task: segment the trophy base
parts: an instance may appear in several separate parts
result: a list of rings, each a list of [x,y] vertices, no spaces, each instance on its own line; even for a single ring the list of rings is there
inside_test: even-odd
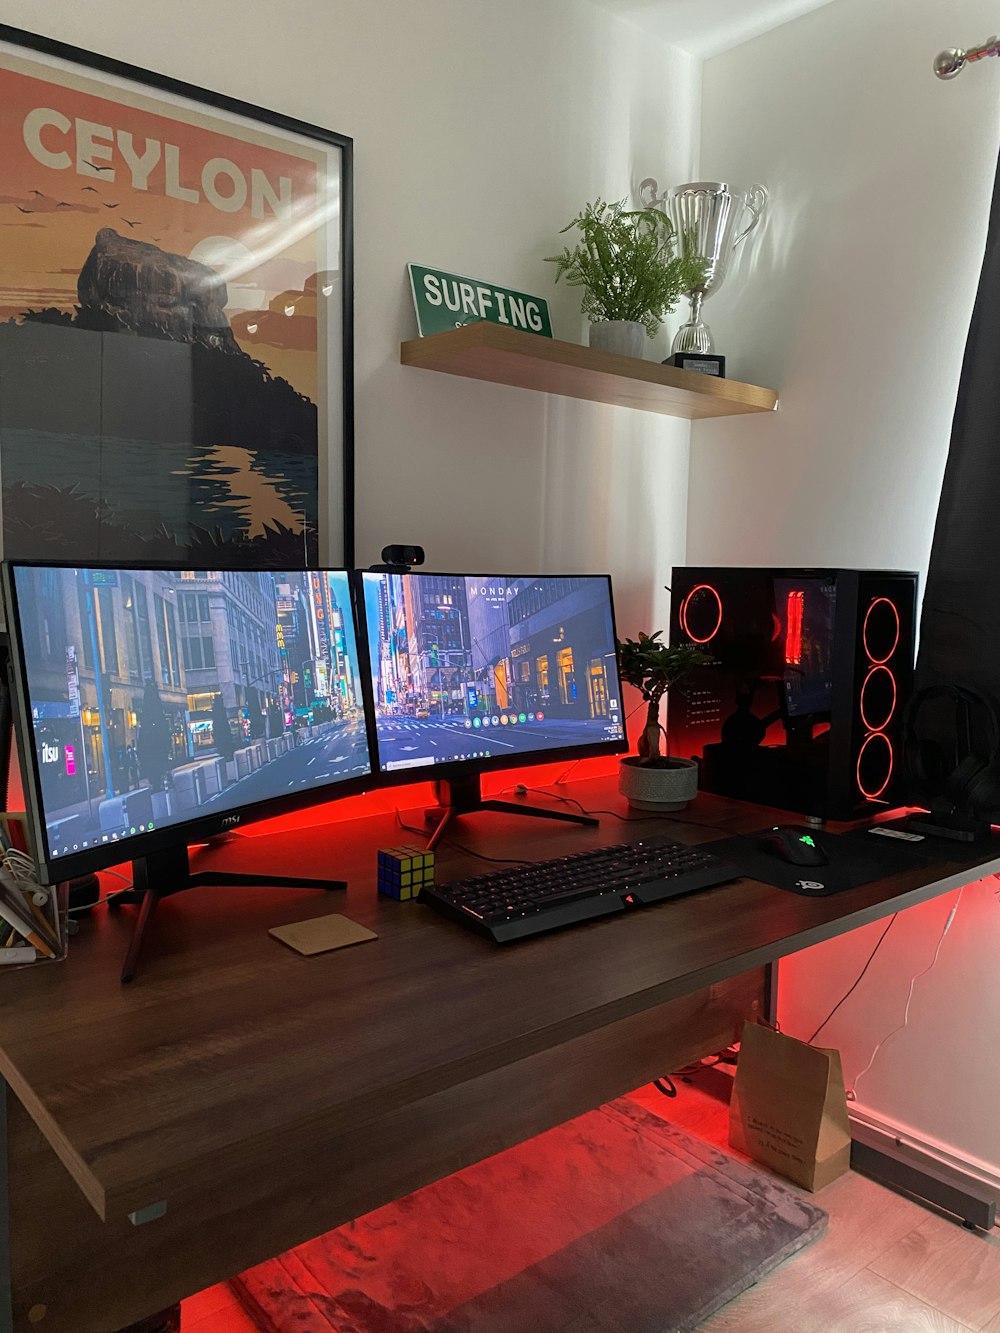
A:
[[[682,369],[724,378],[726,377],[725,364],[725,356],[717,354],[703,354],[684,352],[677,352],[660,363]]]
[[[712,353],[714,349],[711,331],[708,325],[699,320],[691,320],[679,327],[671,344],[671,354],[684,353],[703,355]]]

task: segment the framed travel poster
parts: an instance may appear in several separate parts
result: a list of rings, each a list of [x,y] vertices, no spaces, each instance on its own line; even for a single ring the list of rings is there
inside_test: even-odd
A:
[[[353,562],[352,140],[241,102],[0,25],[0,475],[4,555],[19,558],[225,564],[287,568]]]

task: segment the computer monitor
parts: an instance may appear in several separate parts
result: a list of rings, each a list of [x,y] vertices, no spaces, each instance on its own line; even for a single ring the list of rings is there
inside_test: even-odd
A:
[[[626,751],[611,584],[607,575],[553,576],[379,571],[364,572],[362,582],[374,700],[377,764],[384,781],[441,780],[445,821],[455,814],[500,807],[481,801],[479,775],[490,770]],[[534,814],[529,807],[511,804],[508,808]]]
[[[369,784],[372,767],[350,579],[345,571],[184,570],[133,566],[84,567],[5,561],[3,575],[17,738],[39,877],[50,884],[131,859],[137,888],[158,898],[209,879],[188,875],[188,845],[264,817],[362,789]],[[276,884],[248,874],[240,882]]]

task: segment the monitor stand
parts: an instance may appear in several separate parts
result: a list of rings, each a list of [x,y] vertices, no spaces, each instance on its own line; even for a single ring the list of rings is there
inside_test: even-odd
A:
[[[426,812],[425,822],[436,825],[427,843],[427,850],[434,849],[451,822],[459,816],[488,811],[571,822],[583,825],[598,826],[600,821],[592,816],[501,800],[482,798],[479,774],[474,774],[455,779],[434,782],[439,804]]]
[[[121,983],[126,984],[133,980],[147,929],[160,900],[178,893],[204,886],[231,887],[247,886],[273,888],[346,890],[347,884],[343,881],[255,874],[251,872],[237,873],[212,871],[190,872],[187,846],[182,845],[168,848],[152,856],[133,861],[133,887],[108,896],[109,907],[125,903],[139,903],[140,907],[121,975]]]

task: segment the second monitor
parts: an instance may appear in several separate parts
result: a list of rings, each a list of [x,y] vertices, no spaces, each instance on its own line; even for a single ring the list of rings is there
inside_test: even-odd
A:
[[[453,816],[483,809],[502,809],[590,823],[578,816],[511,803],[482,801],[479,774],[495,769],[621,752],[626,748],[610,579],[606,575],[534,576],[369,572],[363,575],[363,595],[375,706],[378,767],[383,776],[412,781],[420,775],[438,780],[443,816],[430,844],[434,845]]]

